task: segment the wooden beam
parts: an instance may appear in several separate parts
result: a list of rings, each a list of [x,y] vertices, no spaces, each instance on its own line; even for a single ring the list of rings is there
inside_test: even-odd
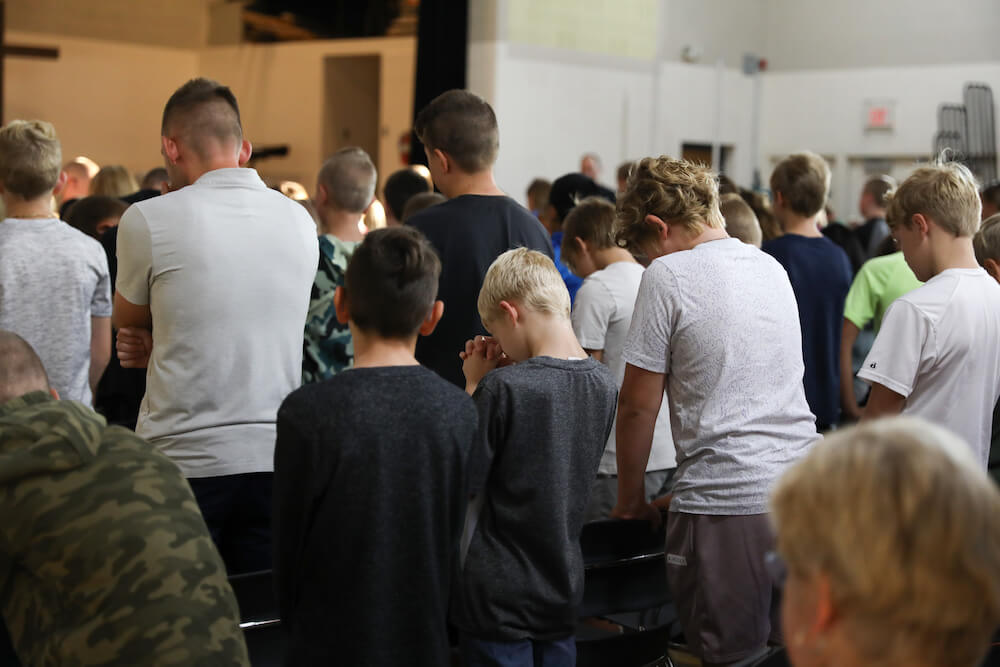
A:
[[[5,45],[2,47],[3,57],[25,57],[47,59],[58,59],[60,53],[59,48],[48,47],[13,45]]]
[[[245,9],[243,13],[243,21],[245,26],[260,32],[272,35],[280,41],[308,40],[317,38],[316,33],[296,25],[281,18]]]

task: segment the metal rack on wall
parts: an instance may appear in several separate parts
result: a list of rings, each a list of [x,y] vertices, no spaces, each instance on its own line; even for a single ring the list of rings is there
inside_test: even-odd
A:
[[[934,152],[939,155],[945,148],[955,151],[955,158],[967,165],[982,183],[987,183],[998,179],[997,150],[993,95],[990,86],[980,83],[969,83],[964,87],[963,104],[941,104],[938,110],[938,130],[934,138]]]

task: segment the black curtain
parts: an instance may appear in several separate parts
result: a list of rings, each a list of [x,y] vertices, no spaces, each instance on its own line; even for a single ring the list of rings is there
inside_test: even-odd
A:
[[[413,118],[415,119],[420,110],[441,93],[454,88],[465,88],[467,71],[468,15],[468,0],[421,0],[419,10],[418,36]],[[423,146],[414,133],[411,137],[410,164],[426,164]]]

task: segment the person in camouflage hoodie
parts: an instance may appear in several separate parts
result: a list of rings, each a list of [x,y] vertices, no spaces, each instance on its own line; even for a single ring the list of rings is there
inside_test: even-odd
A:
[[[336,288],[344,286],[344,277],[349,259],[363,237],[362,222],[365,212],[373,202],[377,178],[376,168],[365,151],[356,147],[340,149],[324,163],[318,175],[315,204],[320,222],[319,251],[319,266],[312,288],[304,335],[303,360],[303,385],[327,379],[353,364],[354,352],[352,339],[347,323],[337,321],[333,298]]]
[[[0,517],[0,608],[17,655],[25,665],[238,666],[249,665],[246,646],[239,625],[239,611],[223,565],[189,487],[174,463],[126,428],[107,426],[103,418],[81,403],[56,400],[39,359],[27,342],[10,332],[0,331]]]

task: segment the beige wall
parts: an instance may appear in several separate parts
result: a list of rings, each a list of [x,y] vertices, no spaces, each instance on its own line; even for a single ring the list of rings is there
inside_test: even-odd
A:
[[[338,40],[230,47],[215,47],[202,50],[200,54],[200,73],[231,85],[239,100],[247,137],[256,145],[288,144],[290,151],[289,157],[268,159],[258,163],[258,169],[266,179],[289,179],[301,182],[312,192],[317,171],[323,160],[324,57],[332,55],[381,55],[382,68],[380,104],[381,118],[379,159],[381,184],[387,174],[400,165],[397,146],[398,137],[411,126],[415,56],[415,38],[408,37],[356,40]]]
[[[41,118],[55,123],[67,158],[83,153],[101,164],[120,163],[139,173],[159,164],[159,126],[163,105],[175,88],[190,78],[201,75],[215,78],[231,86],[240,101],[247,138],[256,145],[288,144],[291,155],[259,162],[258,168],[264,178],[298,180],[312,190],[316,173],[323,159],[324,58],[328,55],[381,54],[380,181],[399,164],[397,139],[411,124],[416,43],[413,37],[179,49],[111,42],[58,35],[8,31],[8,40],[14,44],[58,46],[61,56],[56,60],[7,58],[4,119]]]
[[[60,49],[59,59],[7,58],[5,64],[5,99],[4,120],[41,118],[53,122],[61,139],[66,159],[83,153],[101,164],[122,164],[139,173],[161,164],[158,136],[163,104],[175,88],[198,73],[197,51],[116,43],[49,35],[8,32],[7,37],[11,43],[56,46]]]

